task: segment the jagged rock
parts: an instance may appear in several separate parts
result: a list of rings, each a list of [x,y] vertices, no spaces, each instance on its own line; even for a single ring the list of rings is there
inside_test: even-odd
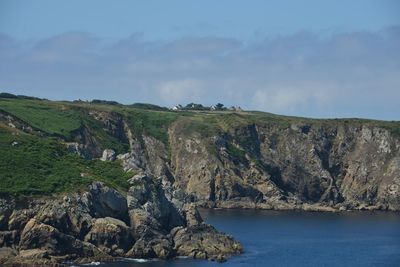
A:
[[[203,223],[201,216],[194,203],[188,203],[184,205],[183,209],[184,215],[185,213],[186,225],[189,227],[193,226],[197,226]]]
[[[189,134],[181,130],[184,122],[179,122],[172,125],[169,131],[169,138],[174,179],[174,186],[182,189],[200,205],[211,207],[236,208],[300,209],[309,205],[330,206],[333,210],[339,204],[346,205],[349,209],[363,205],[373,209],[381,209],[400,210],[400,181],[398,181],[400,165],[396,163],[400,157],[400,143],[398,138],[386,129],[367,124],[343,123],[322,125],[309,123],[294,122],[279,126],[271,124],[264,125],[260,123],[233,127],[225,133],[214,136],[211,139],[196,133]],[[209,149],[211,145],[217,153]]]
[[[70,222],[67,211],[64,206],[59,203],[60,202],[55,201],[55,202],[44,205],[43,207],[34,218],[35,218],[37,222],[40,222],[44,224],[52,226],[62,232],[68,232],[70,229]]]
[[[132,230],[123,222],[119,220],[114,218],[107,217],[103,218],[95,219],[89,233],[86,235],[84,240],[88,242],[93,244],[106,253],[115,256],[124,256],[126,251],[132,247],[134,241],[133,236]]]
[[[155,218],[148,212],[142,209],[133,209],[129,211],[130,223],[131,226],[134,231],[135,235],[138,237],[142,235],[147,229],[161,230],[163,228],[162,227],[159,221]]]
[[[99,182],[94,182],[89,188],[89,192],[83,195],[82,199],[89,208],[90,206],[92,216],[97,218],[106,217],[112,217],[117,218],[123,221],[127,221],[128,217],[128,208],[126,198],[120,193],[114,189],[105,186]]]
[[[52,226],[59,230],[60,232],[72,235],[81,238],[89,231],[92,223],[92,218],[91,213],[95,208],[91,207],[92,202],[88,203],[87,198],[83,202],[80,195],[76,194],[70,197],[65,196],[62,200],[60,199],[40,205],[34,216],[28,216],[21,214],[16,218],[20,220],[25,220],[33,217],[39,222]],[[17,224],[13,229],[18,229]],[[20,224],[24,222],[25,221],[21,221]],[[86,197],[89,194],[85,194]]]
[[[131,185],[127,196],[131,225],[135,230],[135,232],[141,232],[144,227],[149,227],[152,229],[168,231],[174,227],[179,225],[183,225],[184,219],[177,209],[166,197],[160,179],[156,179],[146,174],[139,174],[130,179],[129,182]]]
[[[60,241],[66,240],[64,241],[70,241],[72,240],[61,233],[55,228],[49,225],[41,223],[34,219],[31,219],[25,226],[21,234],[21,239],[19,245],[20,250],[36,249],[40,248],[48,251],[55,254],[60,254],[64,248]]]
[[[23,228],[25,225],[33,215],[31,211],[29,210],[13,210],[13,211],[10,217],[9,218],[8,225],[8,229],[11,230],[16,230],[23,229]]]
[[[167,238],[165,236],[153,234],[145,234],[138,240],[132,248],[127,254],[128,257],[137,258],[153,258],[168,259],[174,257],[175,253],[172,242]]]
[[[106,149],[103,151],[102,158],[101,156],[100,160],[105,161],[114,161],[116,158],[116,154],[114,150],[110,149]]]
[[[102,258],[107,259],[111,258],[105,254],[92,244],[76,239],[72,235],[67,235],[62,233],[52,226],[41,223],[34,219],[31,219],[26,225],[21,234],[19,245],[19,251],[20,249],[19,257],[34,259],[49,258],[56,262],[57,262],[81,258],[89,259],[94,258]]]
[[[219,257],[219,255],[229,255],[241,253],[242,248],[239,242],[235,241],[232,237],[226,235],[219,232],[213,227],[211,225],[201,224],[201,225],[184,228],[185,227],[177,227],[170,232],[174,242],[177,255],[184,256],[189,256],[195,258],[206,259],[208,258]]]
[[[210,226],[204,224],[194,204],[182,204],[183,210],[179,210],[165,195],[162,179],[156,178],[148,174],[141,174],[130,179],[131,188],[128,193],[128,200],[115,190],[96,182],[90,185],[87,192],[67,195],[56,199],[42,200],[26,200],[19,203],[21,209],[16,208],[7,202],[0,202],[0,207],[3,207],[2,219],[4,231],[0,231],[0,246],[5,248],[0,253],[0,264],[7,266],[13,263],[22,264],[33,263],[41,265],[55,265],[61,262],[70,261],[77,263],[84,263],[94,259],[109,260],[113,257],[129,257],[170,259],[178,255],[200,258],[210,258],[223,259],[225,255],[229,255],[238,252],[240,247],[232,238],[218,232]],[[213,249],[212,246],[219,246],[221,249]],[[4,207],[14,207],[10,215],[10,209]]]

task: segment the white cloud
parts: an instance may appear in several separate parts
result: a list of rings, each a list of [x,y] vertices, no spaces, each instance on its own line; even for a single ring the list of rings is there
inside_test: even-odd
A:
[[[256,90],[252,98],[252,106],[260,110],[266,110],[277,113],[288,114],[311,107],[317,111],[322,108],[327,108],[327,105],[329,105],[336,100],[329,90],[323,91],[320,90],[316,87],[308,87],[304,88],[300,87],[293,87],[275,88],[260,90],[262,89]]]
[[[161,82],[157,87],[158,93],[165,103],[172,105],[181,103],[182,104],[192,102],[197,102],[201,101],[202,92],[204,90],[202,82],[194,79],[185,79],[181,80]]]
[[[321,37],[313,33],[302,32],[288,36],[265,39],[256,43],[244,43],[239,40],[215,37],[185,38],[169,41],[142,41],[140,34],[117,40],[104,39],[87,33],[68,33],[42,40],[19,40],[0,34],[0,90],[55,99],[100,98],[116,100],[123,103],[148,102],[163,105],[173,105],[178,103],[197,102],[209,105],[219,102],[229,105],[239,105],[248,109],[257,109],[290,115],[322,117],[352,117],[357,116],[390,119],[400,119],[400,108],[398,101],[400,94],[400,25],[376,32],[353,32]]]

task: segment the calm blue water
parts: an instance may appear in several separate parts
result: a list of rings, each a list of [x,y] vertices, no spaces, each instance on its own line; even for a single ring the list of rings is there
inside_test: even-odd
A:
[[[337,213],[285,212],[242,210],[203,210],[202,214],[207,222],[213,224],[216,228],[232,235],[244,244],[245,252],[241,255],[230,258],[227,263],[219,263],[197,260],[190,260],[184,259],[169,261],[152,261],[144,263],[130,262],[121,262],[99,265],[105,267],[175,267],[192,266],[196,267],[227,266],[282,266],[286,267],[295,266],[384,266],[400,266],[400,213],[385,213],[355,212]]]

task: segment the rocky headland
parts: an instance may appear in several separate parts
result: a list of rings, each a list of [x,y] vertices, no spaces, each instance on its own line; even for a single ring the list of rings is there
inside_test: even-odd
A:
[[[391,122],[356,119],[341,119],[321,120],[281,116],[260,112],[232,111],[173,111],[152,105],[141,104],[126,106],[117,104],[16,99],[0,99],[0,264],[5,265],[32,263],[47,264],[70,262],[106,261],[118,257],[167,259],[182,256],[223,261],[227,256],[241,252],[241,245],[231,237],[219,232],[202,221],[196,207],[320,211],[381,210],[400,211],[400,122]]]
[[[86,263],[96,261],[110,261],[118,257],[122,257],[146,259],[152,258],[169,259],[181,256],[222,261],[231,255],[240,253],[242,249],[241,245],[230,236],[220,232],[210,225],[203,222],[194,204],[185,204],[183,200],[167,194],[163,188],[161,180],[145,174],[137,174],[129,180],[130,187],[126,196],[117,191],[98,182],[91,184],[87,191],[66,195],[61,198],[31,199],[0,199],[0,266],[59,266],[69,263]]]

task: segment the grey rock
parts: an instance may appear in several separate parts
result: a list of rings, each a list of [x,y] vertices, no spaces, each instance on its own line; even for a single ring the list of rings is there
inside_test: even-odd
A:
[[[113,256],[118,256],[123,257],[129,248],[130,249],[132,247],[134,240],[132,231],[124,222],[114,218],[107,217],[105,218],[101,218],[95,219],[92,227],[89,232],[85,237],[84,240],[96,246],[104,252]]]
[[[114,150],[110,149],[106,149],[103,151],[102,158],[101,156],[100,160],[105,161],[114,161],[116,158],[116,154]]]
[[[94,182],[89,188],[89,192],[83,196],[85,201],[87,202],[87,206],[91,207],[91,212],[93,217],[99,218],[104,217],[112,217],[117,218],[123,221],[127,221],[128,213],[127,199],[120,193],[114,189],[107,187],[103,184],[99,182]]]
[[[202,225],[184,228],[179,226],[171,231],[171,235],[174,241],[176,251],[177,255],[184,256],[189,256],[195,258],[206,259],[216,257],[220,257],[220,255],[231,255],[241,253],[242,249],[241,245],[231,237],[219,232],[213,227],[211,225],[201,224]]]

